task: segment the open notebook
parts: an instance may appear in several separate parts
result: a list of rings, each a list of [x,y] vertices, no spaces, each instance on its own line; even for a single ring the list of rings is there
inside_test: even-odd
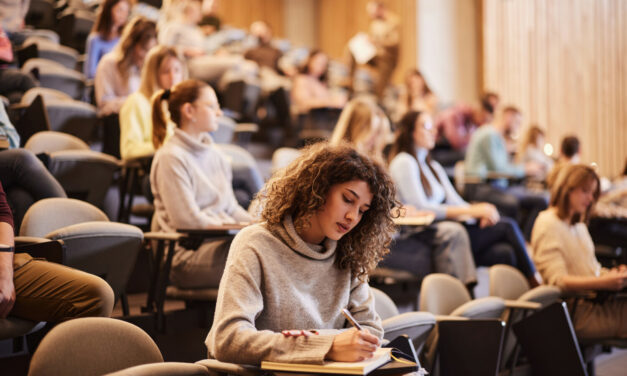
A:
[[[390,352],[392,348],[380,348],[375,351],[373,358],[359,362],[342,362],[328,361],[321,365],[292,363],[282,363],[262,361],[261,365],[261,369],[266,370],[306,373],[321,373],[336,374],[359,375],[365,375],[391,360]]]

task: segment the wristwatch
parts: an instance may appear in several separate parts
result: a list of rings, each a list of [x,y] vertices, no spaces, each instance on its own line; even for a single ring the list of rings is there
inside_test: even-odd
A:
[[[0,245],[0,252],[6,252],[10,253],[14,252],[14,247],[12,246]]]

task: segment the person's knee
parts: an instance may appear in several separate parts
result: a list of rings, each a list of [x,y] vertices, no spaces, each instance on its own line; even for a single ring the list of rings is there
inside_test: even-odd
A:
[[[489,266],[499,264],[503,264],[510,265],[515,267],[517,266],[515,254],[514,250],[509,244],[503,243],[499,243],[492,246],[489,251],[484,254],[480,263],[478,264]]]
[[[82,312],[77,313],[77,317],[110,317],[115,303],[115,295],[109,284],[101,278],[96,276],[90,275],[91,276],[84,281],[85,285],[84,299],[90,303],[83,305],[84,309]]]
[[[442,240],[447,241],[454,242],[459,245],[466,245],[470,248],[470,240],[467,232],[464,226],[457,222],[449,221],[445,221],[437,223],[437,229],[436,236]]]

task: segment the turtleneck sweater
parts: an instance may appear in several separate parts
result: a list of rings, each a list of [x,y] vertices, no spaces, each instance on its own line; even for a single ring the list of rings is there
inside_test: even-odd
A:
[[[440,220],[446,218],[446,206],[467,206],[468,204],[459,195],[451,183],[445,171],[437,161],[431,160],[428,164],[427,160],[428,150],[423,148],[416,148],[416,158],[406,152],[402,152],[395,156],[390,164],[389,171],[391,176],[397,187],[400,199],[405,204],[411,205],[417,208],[432,211],[436,214],[436,219]],[[420,176],[420,171],[422,171],[431,188],[431,195],[427,196],[422,184]],[[433,168],[438,177],[434,175],[429,165]]]
[[[153,229],[157,231],[174,232],[178,229],[201,229],[213,225],[251,221],[251,216],[237,202],[232,189],[232,175],[231,168],[226,158],[217,148],[210,135],[204,134],[197,138],[177,128],[171,138],[157,152],[153,160],[150,177],[150,182],[154,196],[155,216]]]
[[[339,310],[346,307],[359,323],[377,337],[382,338],[383,332],[380,319],[374,309],[374,300],[368,285],[354,278],[349,270],[339,269],[335,263],[337,242],[327,238],[320,246],[307,243],[296,233],[292,220],[288,215],[281,225],[273,226],[263,223],[247,227],[236,236],[231,246],[219,291],[213,325],[205,342],[208,349],[208,356],[222,361],[246,364],[259,364],[262,360],[282,362],[321,364],[331,347],[334,337],[343,329],[351,327]],[[287,337],[282,334],[282,330],[320,330],[320,335]]]

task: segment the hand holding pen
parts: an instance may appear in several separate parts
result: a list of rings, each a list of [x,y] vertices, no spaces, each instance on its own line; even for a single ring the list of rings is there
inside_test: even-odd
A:
[[[342,313],[351,324],[354,327],[335,336],[331,348],[325,358],[337,361],[354,362],[361,361],[372,357],[375,351],[380,345],[379,340],[377,337],[369,333],[367,329],[363,329],[350,313],[347,309],[343,309]]]

